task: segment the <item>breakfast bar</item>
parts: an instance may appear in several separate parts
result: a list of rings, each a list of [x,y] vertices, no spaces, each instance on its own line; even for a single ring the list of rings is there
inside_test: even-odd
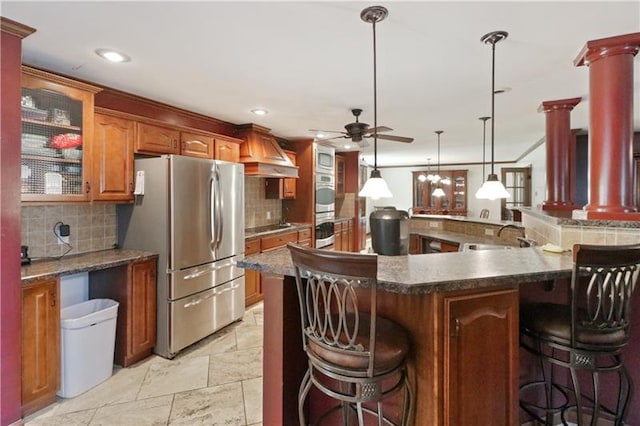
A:
[[[411,335],[412,347],[409,362],[409,376],[416,395],[414,425],[451,425],[474,424],[518,425],[518,388],[519,376],[518,321],[520,286],[564,282],[571,276],[572,259],[569,253],[547,253],[538,247],[398,256],[378,256],[378,314],[395,321],[407,329]],[[264,297],[264,424],[298,425],[296,404],[299,384],[306,368],[306,360],[301,345],[299,309],[293,268],[288,250],[282,249],[247,257],[239,266],[263,273]],[[313,399],[309,407],[313,412]]]

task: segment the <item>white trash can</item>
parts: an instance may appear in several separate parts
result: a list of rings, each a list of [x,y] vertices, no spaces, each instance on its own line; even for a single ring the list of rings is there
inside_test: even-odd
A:
[[[118,302],[108,299],[92,299],[62,309],[60,314],[61,322],[61,386],[56,395],[66,398],[74,397],[84,392],[112,376],[113,368],[116,325]]]

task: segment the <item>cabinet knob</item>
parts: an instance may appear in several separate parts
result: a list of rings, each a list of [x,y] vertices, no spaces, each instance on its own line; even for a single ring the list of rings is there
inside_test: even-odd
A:
[[[457,318],[455,318],[454,321],[454,326],[451,335],[452,338],[457,338],[459,335],[461,324],[460,320]]]
[[[51,307],[55,307],[57,303],[56,298],[56,292],[55,290],[51,290],[50,293],[50,301],[51,299],[50,305]]]
[[[88,180],[86,183],[86,192],[87,194],[90,193],[91,188],[90,183]]]

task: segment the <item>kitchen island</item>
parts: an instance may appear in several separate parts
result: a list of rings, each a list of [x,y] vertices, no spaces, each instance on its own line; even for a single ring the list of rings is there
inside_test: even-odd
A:
[[[518,343],[519,286],[545,282],[564,281],[571,276],[572,260],[569,254],[546,253],[539,248],[515,248],[507,250],[494,250],[400,256],[379,256],[378,277],[378,313],[399,323],[409,331],[413,344],[409,362],[409,376],[415,391],[415,425],[461,425],[474,424],[519,425],[518,410],[519,354]],[[306,368],[306,359],[301,347],[300,317],[293,270],[288,249],[248,256],[239,266],[260,271],[264,278],[264,403],[263,424],[297,425],[297,400],[298,386]],[[313,412],[316,402],[312,396],[310,408]]]

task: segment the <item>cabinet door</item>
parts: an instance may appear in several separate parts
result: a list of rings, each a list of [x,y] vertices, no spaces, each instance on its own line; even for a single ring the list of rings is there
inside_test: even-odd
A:
[[[422,252],[422,240],[420,236],[419,235],[411,234],[410,237],[410,241],[409,254],[421,254]]]
[[[334,225],[334,250],[339,251],[343,251],[343,241],[342,237],[343,229],[343,223],[341,222],[335,222]]]
[[[94,93],[99,90],[91,86],[27,67],[23,67],[21,118],[22,127],[21,142],[21,201],[87,201],[89,197],[89,188],[93,126]]]
[[[93,176],[91,190],[93,200],[102,201],[133,201],[133,186],[134,164],[135,122],[131,120],[98,113],[94,117],[94,138],[92,152],[92,164]]]
[[[180,132],[180,154],[187,156],[211,159],[214,159],[214,138],[211,136],[184,132]]]
[[[345,159],[337,154],[335,157],[335,195],[338,199],[344,197],[345,193]]]
[[[27,285],[22,288],[22,411],[24,416],[56,401],[56,393],[60,385],[60,312],[58,304],[58,279],[49,279]]]
[[[146,123],[137,123],[136,153],[173,154],[178,154],[180,149],[178,145],[179,135],[179,131],[170,128],[158,126]]]
[[[354,219],[350,219],[348,223],[348,246],[345,250],[353,252],[354,251],[354,236],[355,232]]]
[[[214,159],[232,162],[239,162],[240,154],[240,145],[243,141],[239,139],[222,137],[223,136],[215,136],[215,148]]]
[[[467,192],[466,188],[467,184],[467,170],[459,170],[452,173],[452,190],[453,204],[452,208],[457,211],[466,212],[467,208]]]
[[[261,284],[261,274],[257,271],[246,269],[245,272],[245,306],[250,306],[264,299],[263,298]],[[247,256],[261,252],[260,251],[260,239],[245,240],[245,255]]]
[[[127,359],[124,366],[129,365],[149,355],[156,342],[156,260],[147,261],[130,264],[130,282],[128,292],[129,302],[127,316],[131,334],[129,340]]]
[[[485,293],[444,297],[444,369],[445,425],[513,425],[518,424],[518,300],[518,290],[504,290]]]

